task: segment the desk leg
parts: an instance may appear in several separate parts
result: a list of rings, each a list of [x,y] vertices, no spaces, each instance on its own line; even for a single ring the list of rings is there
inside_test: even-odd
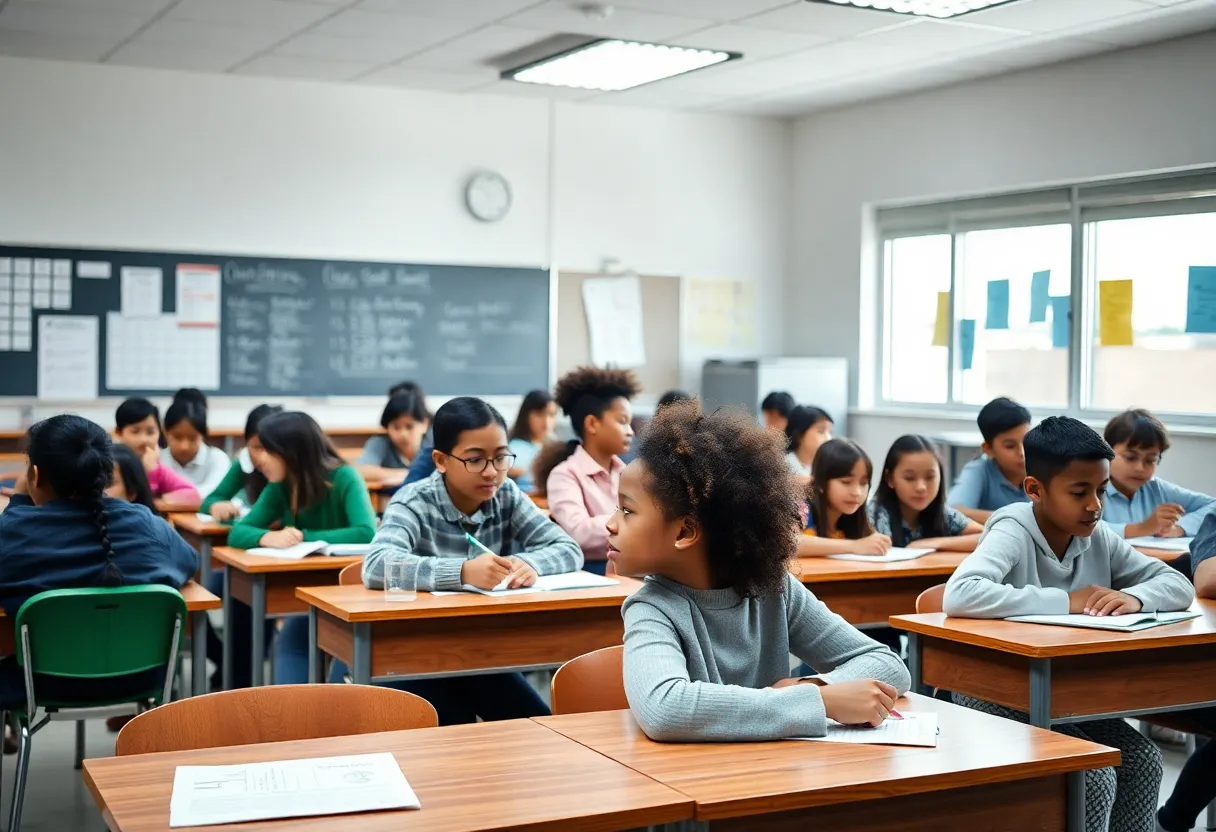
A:
[[[222,636],[223,655],[222,660],[222,682],[224,690],[232,690],[233,640],[232,638],[233,627],[232,604],[230,582],[231,570],[226,568],[224,572],[222,606],[223,631]]]
[[[912,632],[908,632],[908,666],[911,679],[910,690],[917,693],[922,693],[922,647],[920,635]]]
[[[1085,779],[1085,771],[1069,772],[1067,778],[1067,793],[1066,826],[1067,832],[1086,832]]]
[[[206,677],[206,649],[207,615],[205,611],[197,611],[192,614],[192,674],[191,695],[196,696],[206,693],[207,682]]]
[[[371,625],[367,623],[356,623],[354,627],[353,665],[351,669],[352,679],[355,684],[369,685],[371,681]]]
[[[212,558],[212,542],[210,537],[203,536],[200,542],[199,548],[200,566],[200,582],[206,587],[212,574],[211,556]]]
[[[1030,659],[1030,701],[1029,720],[1031,725],[1041,728],[1049,729],[1051,725],[1051,664],[1050,659]]]
[[[321,670],[323,666],[323,658],[318,649],[317,643],[318,639],[317,632],[317,607],[310,606],[308,612],[308,663],[308,679],[311,684],[321,683]]]
[[[254,688],[264,685],[265,644],[264,635],[266,624],[266,579],[264,574],[253,574],[252,579],[251,593],[252,609],[252,668],[251,683]]]

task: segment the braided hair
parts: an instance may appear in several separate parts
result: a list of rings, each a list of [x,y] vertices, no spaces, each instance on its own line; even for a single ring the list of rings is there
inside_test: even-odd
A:
[[[77,500],[91,504],[105,565],[99,584],[105,586],[119,586],[125,580],[115,561],[105,509],[105,491],[112,479],[114,463],[110,437],[102,427],[77,415],[58,415],[36,423],[28,431],[28,454],[31,468],[37,468],[39,483],[45,485],[58,499]]]

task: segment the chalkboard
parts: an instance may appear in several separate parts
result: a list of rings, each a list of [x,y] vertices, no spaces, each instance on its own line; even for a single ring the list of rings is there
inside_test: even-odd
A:
[[[71,308],[33,309],[34,318],[50,314],[90,315],[100,318],[100,395],[160,394],[183,386],[198,386],[219,396],[289,396],[383,395],[391,384],[410,378],[437,395],[475,394],[508,395],[549,386],[549,272],[543,269],[387,263],[0,246],[0,293],[5,269],[15,263],[72,262]],[[178,315],[178,279],[191,270],[218,275],[219,325],[184,326]],[[123,278],[141,269],[161,270],[162,294],[159,318],[142,320],[123,317]],[[37,320],[30,351],[0,350],[0,395],[29,396],[37,394]],[[86,277],[103,271],[100,264],[109,264],[108,278]]]

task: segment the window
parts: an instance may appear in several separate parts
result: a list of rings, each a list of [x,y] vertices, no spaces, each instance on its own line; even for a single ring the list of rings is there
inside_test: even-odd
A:
[[[1097,419],[1134,405],[1206,423],[1216,422],[1216,388],[1207,381],[1216,362],[1216,174],[1216,170],[1122,180],[934,204],[880,209],[876,216],[881,246],[881,362],[878,402],[975,410],[995,396],[1008,395],[1031,407]]]

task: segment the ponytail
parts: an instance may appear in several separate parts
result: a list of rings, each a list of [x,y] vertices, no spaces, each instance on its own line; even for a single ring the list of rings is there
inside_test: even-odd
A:
[[[581,443],[577,440],[571,440],[567,442],[556,441],[546,444],[538,453],[532,468],[536,496],[547,496],[547,481],[554,468],[574,454]]]

